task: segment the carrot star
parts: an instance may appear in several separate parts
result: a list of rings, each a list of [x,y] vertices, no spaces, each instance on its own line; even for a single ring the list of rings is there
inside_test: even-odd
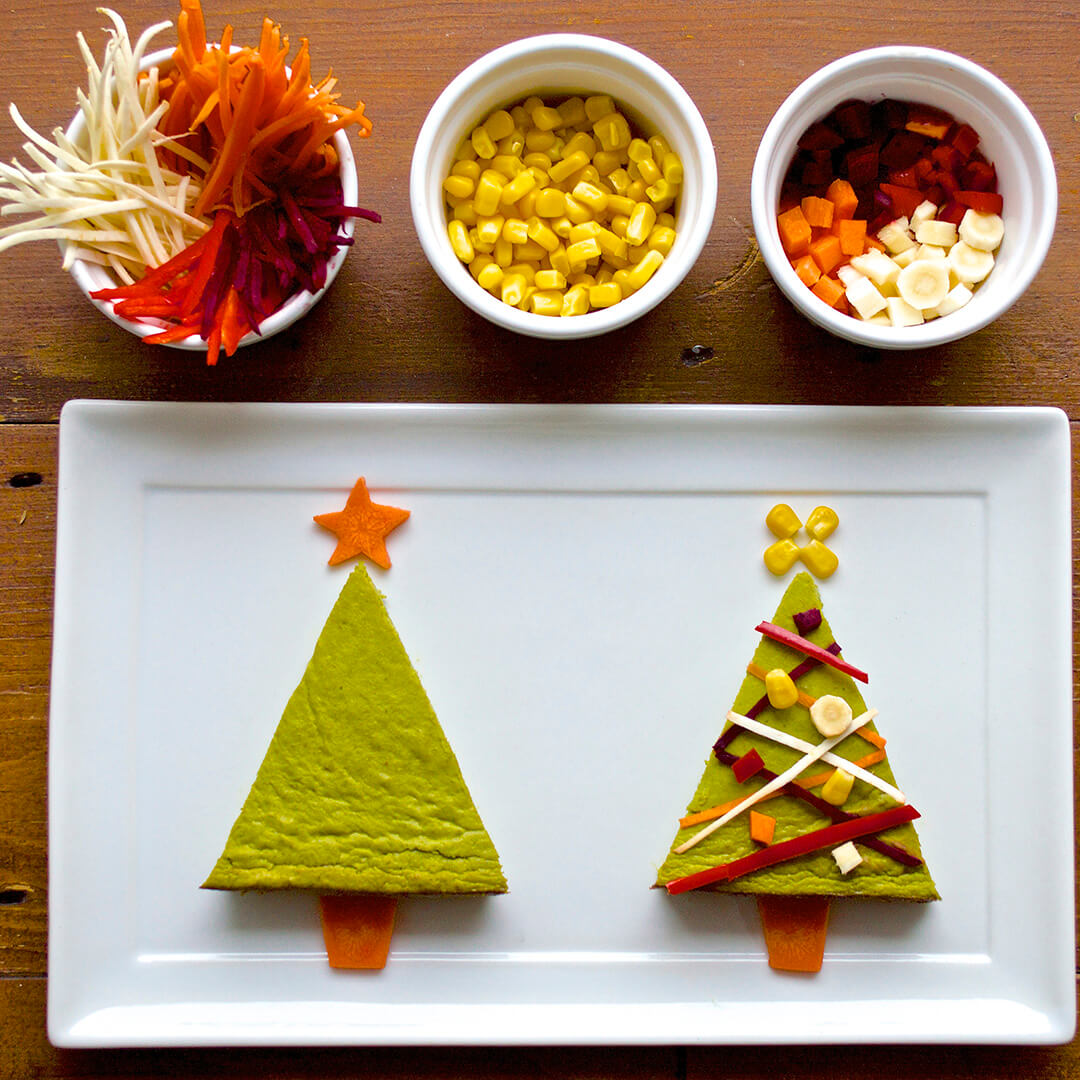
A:
[[[384,538],[411,515],[409,511],[390,506],[372,503],[364,478],[360,477],[352,490],[342,511],[316,515],[313,519],[316,523],[334,533],[338,538],[338,544],[328,561],[329,565],[335,565],[357,555],[364,555],[383,568],[388,570],[391,565]]]

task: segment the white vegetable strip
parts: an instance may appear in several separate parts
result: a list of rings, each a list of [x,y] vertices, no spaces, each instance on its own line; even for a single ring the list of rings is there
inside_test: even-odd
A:
[[[788,733],[734,712],[729,712],[727,716],[728,721],[771,740],[803,753],[813,750],[814,745]],[[866,769],[838,755],[826,753],[820,758],[823,762],[834,765],[881,791],[902,804],[907,801],[903,792]]]
[[[688,850],[734,818],[773,792],[780,789],[799,775],[845,738],[876,717],[877,709],[870,709],[851,721],[844,731],[819,743],[787,770],[748,796],[724,815],[710,823],[683,843],[674,848],[674,852],[680,854]]]

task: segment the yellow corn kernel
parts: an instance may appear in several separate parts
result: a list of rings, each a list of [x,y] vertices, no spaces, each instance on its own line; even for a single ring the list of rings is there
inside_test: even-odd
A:
[[[494,245],[501,235],[506,220],[502,215],[479,218],[476,224],[478,236],[483,243]]]
[[[512,275],[524,276],[527,286],[533,286],[536,272],[536,268],[528,262],[516,261],[506,269],[506,273]]]
[[[635,290],[640,289],[648,281],[664,262],[664,256],[656,250],[646,252],[639,262],[631,269],[618,272],[628,274],[627,279]]]
[[[555,143],[556,137],[551,130],[542,130],[532,127],[527,130],[525,137],[525,145],[527,150],[531,152],[540,152],[549,150]]]
[[[538,217],[532,217],[527,223],[527,236],[547,252],[553,251],[560,246],[559,238],[551,228]]]
[[[619,285],[625,298],[631,295],[636,291],[633,282],[630,278],[628,269],[619,269],[614,274],[612,280]]]
[[[527,193],[518,200],[514,206],[514,210],[517,216],[523,220],[526,220],[535,215],[535,203],[540,189],[534,185]]]
[[[508,111],[500,109],[492,113],[484,122],[482,127],[493,142],[497,142],[511,134],[515,126],[513,118]]]
[[[565,142],[556,132],[556,137],[554,142],[546,152],[551,158],[553,162],[559,160],[564,156],[565,150]]]
[[[453,208],[452,215],[454,219],[462,221],[465,225],[471,227],[477,223],[478,219],[473,201],[469,200],[458,204]]]
[[[637,164],[638,174],[640,178],[648,185],[654,185],[664,178],[660,167],[650,155]]]
[[[574,127],[585,123],[588,118],[586,113],[584,100],[580,97],[576,96],[568,99],[556,107],[562,120],[561,127]]]
[[[466,138],[458,147],[455,152],[454,157],[455,161],[466,160],[474,160],[477,155],[470,139]]]
[[[799,556],[799,549],[795,542],[789,538],[778,539],[764,551],[763,558],[764,563],[769,572],[779,577],[787,573],[797,560]]]
[[[564,195],[564,209],[566,215],[573,224],[580,224],[593,220],[593,214],[589,208],[578,200],[571,194],[568,193]]]
[[[500,154],[505,154],[513,156],[519,156],[525,151],[525,137],[524,132],[515,127],[508,136],[498,141],[497,146],[497,152]]]
[[[546,291],[553,290],[563,290],[566,286],[566,280],[564,275],[559,271],[552,269],[544,269],[536,272],[535,279],[535,284],[538,290]]]
[[[676,224],[674,216],[670,213],[666,212],[658,212],[657,219],[657,225],[674,229]]]
[[[585,99],[584,108],[587,118],[590,122],[594,123],[615,111],[615,103],[609,95],[595,95]]]
[[[518,174],[503,187],[500,199],[502,205],[507,206],[517,202],[536,186],[536,180],[532,173],[526,170]]]
[[[593,158],[593,165],[597,170],[601,177],[606,177],[622,166],[622,160],[618,152],[601,150],[596,153]]]
[[[629,217],[633,210],[636,204],[631,200],[617,193],[609,195],[606,208],[607,212],[613,215],[621,215]]]
[[[575,187],[578,183],[586,183],[592,186],[598,186],[601,180],[599,173],[593,165],[589,164],[577,173],[573,178]]]
[[[481,170],[480,166],[475,159],[463,159],[455,161],[451,171],[451,175],[467,177],[475,183],[479,178],[481,174]]]
[[[662,161],[662,172],[664,179],[673,185],[682,185],[684,177],[684,171],[681,159],[676,153],[672,152],[665,155]]]
[[[561,315],[566,317],[584,314],[589,311],[588,287],[583,285],[576,285],[568,289],[563,297]]]
[[[535,209],[538,216],[546,218],[558,218],[564,214],[565,206],[565,200],[564,193],[555,187],[544,187],[537,195]]]
[[[567,276],[567,282],[570,287],[583,286],[587,288],[596,284],[595,277],[586,271],[578,271],[575,273]]]
[[[616,194],[623,197],[627,197],[632,180],[626,168],[621,168],[608,175],[606,179]]]
[[[840,768],[836,768],[826,781],[821,790],[821,798],[835,806],[842,806],[849,796],[853,786],[854,776]]]
[[[477,127],[472,133],[470,139],[473,148],[478,158],[483,159],[490,159],[495,156],[496,150],[495,144],[483,127]]]
[[[463,222],[456,220],[451,220],[448,225],[447,230],[451,245],[455,254],[462,262],[471,263],[476,253],[470,240],[467,227]]]
[[[504,185],[495,179],[496,174],[489,171],[481,176],[477,184],[473,202],[477,215],[484,217],[493,216],[500,205]]]
[[[518,156],[497,154],[491,159],[489,168],[503,179],[504,183],[520,174],[526,167]]]
[[[452,195],[446,192],[445,196],[445,200],[448,207],[454,209],[461,205],[464,202],[469,201]]]
[[[553,231],[562,239],[568,239],[573,225],[569,218],[564,214],[556,218],[552,219],[550,224]]]
[[[531,311],[536,314],[548,316],[557,316],[561,315],[563,296],[562,292],[553,290],[544,290],[537,286],[536,291],[532,293],[529,299]]]
[[[603,228],[597,221],[588,221],[571,227],[568,239],[572,244],[591,238],[598,238]]]
[[[524,166],[530,169],[538,169],[542,171],[546,174],[553,164],[553,158],[546,153],[536,152],[529,152],[521,159]]]
[[[564,246],[560,245],[560,247],[551,252],[548,257],[550,265],[552,271],[561,275],[565,278],[569,276],[570,272],[570,264]]]
[[[646,140],[639,138],[633,138],[627,148],[627,153],[629,160],[635,164],[647,158],[652,158],[652,151]]]
[[[666,256],[670,253],[677,235],[673,229],[663,226],[656,226],[651,231],[647,240],[647,247],[657,251]]]
[[[595,275],[596,283],[598,285],[613,281],[614,270],[604,263]]]
[[[476,228],[474,227],[468,230],[469,241],[473,246],[475,253],[490,253],[494,244],[485,243],[480,237]]]
[[[520,245],[515,245],[515,261],[522,262],[539,263],[548,253],[547,249],[535,241],[531,239]]]
[[[513,244],[503,236],[500,236],[494,244],[492,253],[495,263],[504,270],[512,264],[513,260]]]
[[[580,131],[571,136],[565,145],[565,156],[579,152],[584,152],[591,161],[598,149],[596,141],[586,131]]]
[[[560,183],[591,163],[588,155],[584,150],[577,150],[567,154],[558,162],[554,164],[549,172],[550,179],[556,183]]]
[[[804,564],[816,577],[824,579],[832,575],[838,567],[838,558],[832,550],[816,539],[812,539],[809,544],[799,550],[799,557]]]
[[[638,203],[645,201],[647,197],[646,192],[646,185],[640,179],[636,179],[629,184],[626,191],[620,193]]]
[[[601,250],[598,241],[594,236],[569,245],[566,249],[566,253],[572,271],[578,271],[583,270],[590,260],[601,257]]]
[[[622,214],[616,214],[611,219],[609,223],[610,229],[618,236],[625,238],[626,232],[629,222],[629,217]]]
[[[622,292],[619,286],[613,280],[605,283],[599,283],[590,287],[588,291],[590,306],[594,308],[606,308],[618,303],[622,298]]]
[[[550,132],[557,128],[563,126],[563,120],[557,109],[545,105],[534,110],[531,114],[531,119],[536,128],[543,132]]]
[[[491,262],[482,269],[477,276],[477,280],[481,287],[489,291],[493,292],[501,286],[505,274],[503,269],[498,266],[495,262]]]
[[[656,221],[656,213],[653,207],[645,202],[638,202],[630,215],[625,237],[628,243],[632,246],[643,244],[654,226]]]
[[[764,682],[769,703],[774,709],[783,709],[790,708],[798,702],[799,694],[797,687],[788,673],[780,667],[767,672]]]
[[[502,228],[502,236],[513,244],[524,244],[528,239],[528,228],[525,220],[514,217],[507,217]]]
[[[533,166],[527,170],[533,175],[536,182],[536,190],[535,194],[538,195],[541,190],[549,185],[549,176],[547,172],[540,168]]]
[[[490,254],[478,254],[469,264],[469,269],[472,276],[478,280],[480,275],[485,268],[493,264],[493,260]]]
[[[817,506],[809,515],[806,524],[806,531],[815,540],[824,541],[834,532],[839,523],[838,514],[829,506]]]
[[[528,111],[523,105],[517,105],[509,110],[516,127],[523,131],[529,127],[531,122]]]
[[[500,297],[503,302],[516,307],[521,301],[528,286],[525,276],[519,273],[505,273],[500,286]]]
[[[627,256],[626,256],[628,263],[635,265],[640,262],[648,249],[645,243],[640,245],[628,246]]]
[[[648,141],[654,159],[658,161],[663,161],[666,155],[672,152],[670,146],[662,135],[654,135]]]
[[[608,197],[607,193],[597,187],[592,183],[581,181],[572,189],[572,197],[590,208],[594,214],[601,214],[607,205]]]
[[[595,122],[593,126],[594,133],[603,150],[612,151],[627,148],[631,142],[632,136],[628,121],[621,113],[613,112]]]
[[[668,202],[674,198],[676,191],[672,185],[661,177],[654,183],[647,187],[646,194],[653,204],[659,204]]]
[[[802,527],[802,522],[791,506],[785,503],[774,504],[765,517],[765,524],[769,531],[779,539],[786,539],[795,535]]]
[[[515,306],[524,311],[528,310],[531,297],[536,291],[534,286],[527,286],[520,302]]]
[[[627,241],[608,229],[601,228],[597,236],[603,255],[609,259],[622,260],[627,259],[628,249]]]
[[[443,182],[443,187],[446,192],[456,198],[466,199],[473,195],[475,188],[475,181],[466,176],[450,174]]]

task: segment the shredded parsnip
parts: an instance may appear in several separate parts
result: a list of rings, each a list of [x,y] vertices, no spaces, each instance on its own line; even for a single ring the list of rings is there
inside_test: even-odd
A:
[[[22,148],[37,172],[15,161],[0,166],[0,216],[36,215],[28,220],[0,228],[0,251],[31,240],[52,239],[64,242],[64,269],[79,258],[109,268],[122,282],[129,282],[178,253],[209,229],[209,222],[190,213],[201,189],[197,181],[162,167],[156,149],[163,145],[186,159],[206,166],[194,152],[156,130],[169,104],[159,98],[158,69],[152,68],[142,80],[138,74],[151,39],[173,24],[166,21],[150,26],[132,46],[123,18],[108,8],[97,9],[112,22],[100,66],[80,32],[76,35],[88,76],[87,88],[76,93],[85,129],[77,144],[57,127],[50,140],[32,129],[12,103],[9,115],[27,141]]]

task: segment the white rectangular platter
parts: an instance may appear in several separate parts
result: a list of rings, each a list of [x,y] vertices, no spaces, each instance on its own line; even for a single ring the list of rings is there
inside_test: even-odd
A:
[[[1068,1041],[1075,1021],[1069,427],[1058,410],[681,406],[243,405],[71,402],[62,413],[49,773],[50,847],[49,1035],[59,1045],[702,1043]],[[389,539],[393,569],[371,571],[445,729],[510,880],[506,897],[403,899],[388,968],[375,975],[328,969],[314,897],[200,891],[350,567],[327,567],[334,540],[311,517],[338,508],[361,474],[376,498],[413,514]],[[822,585],[824,609],[848,658],[866,671],[896,777],[923,816],[917,826],[941,903],[835,902],[822,973],[791,977],[768,969],[752,900],[650,889],[758,638],[753,627],[773,613],[785,584],[764,569],[765,513],[783,500],[804,517],[821,502],[837,509],[839,571]]]

